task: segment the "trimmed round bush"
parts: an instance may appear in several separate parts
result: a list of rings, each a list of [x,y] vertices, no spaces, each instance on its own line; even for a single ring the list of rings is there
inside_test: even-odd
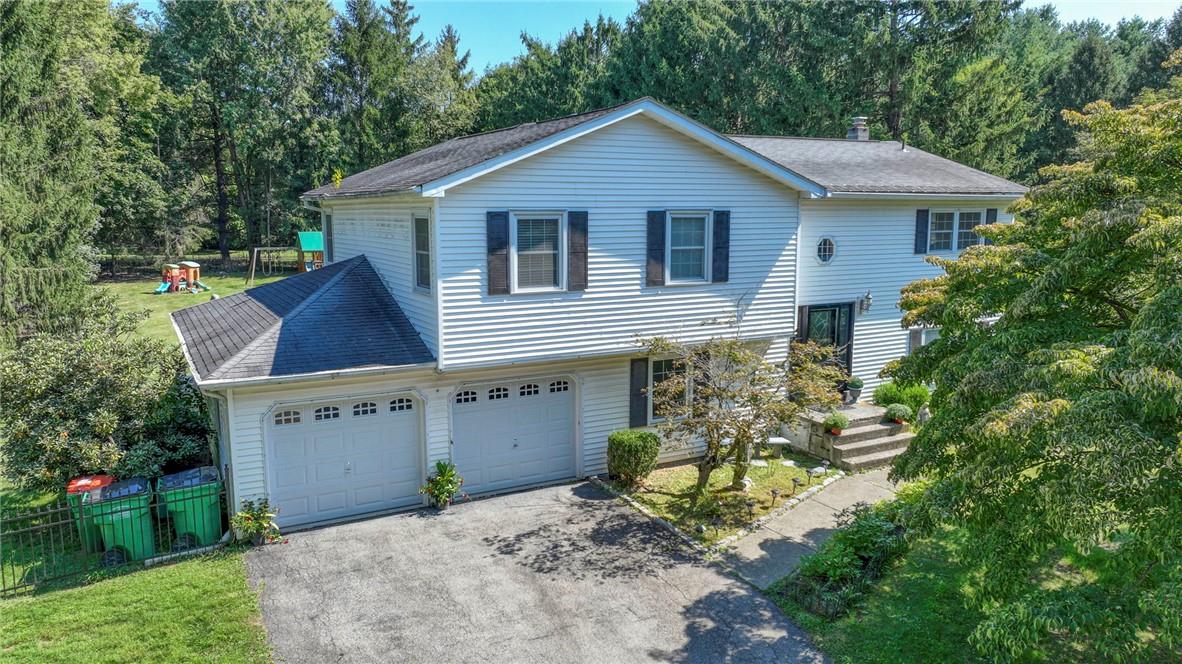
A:
[[[609,475],[629,487],[633,487],[652,472],[656,466],[660,445],[660,438],[651,431],[632,429],[613,432],[609,435],[607,457]]]
[[[885,417],[889,420],[908,422],[912,420],[914,414],[912,410],[908,405],[900,403],[894,403],[887,406],[885,410]]]
[[[846,429],[849,425],[849,419],[844,413],[832,412],[823,420],[822,425],[826,431],[837,429],[838,430]]]

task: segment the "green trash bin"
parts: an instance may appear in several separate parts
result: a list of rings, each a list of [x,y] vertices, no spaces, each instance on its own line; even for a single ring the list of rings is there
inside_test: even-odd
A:
[[[105,548],[104,562],[110,564],[147,559],[155,555],[155,546],[150,504],[151,490],[149,480],[142,478],[130,478],[83,494],[82,504],[83,516],[93,521],[100,530]]]
[[[178,550],[211,545],[217,542],[223,534],[220,496],[222,487],[216,467],[204,466],[161,477],[157,483],[157,491],[166,505],[177,537],[172,549]]]
[[[108,485],[114,482],[114,478],[108,475],[90,475],[73,478],[66,486],[66,496],[72,515],[76,523],[80,542],[85,553],[95,553],[103,550],[101,533],[96,525],[88,519],[83,518],[81,506],[83,495],[88,492]]]

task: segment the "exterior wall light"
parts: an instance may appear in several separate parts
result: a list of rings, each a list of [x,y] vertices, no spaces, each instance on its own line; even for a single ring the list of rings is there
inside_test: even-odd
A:
[[[859,313],[864,314],[870,311],[873,302],[873,298],[869,289],[864,296],[858,300],[859,308]]]

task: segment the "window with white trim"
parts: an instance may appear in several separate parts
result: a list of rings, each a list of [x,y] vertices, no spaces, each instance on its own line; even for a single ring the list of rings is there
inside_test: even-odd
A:
[[[477,392],[469,390],[465,390],[458,393],[455,397],[455,404],[464,404],[476,402],[478,398]]]
[[[932,210],[930,216],[928,238],[928,252],[960,250],[983,243],[984,239],[975,232],[975,228],[984,222],[984,212],[980,210]]]
[[[356,417],[363,416],[376,415],[378,411],[377,404],[374,402],[360,402],[352,405],[352,415]]]
[[[711,232],[710,214],[706,212],[687,212],[676,211],[668,213],[666,224],[666,283],[689,283],[710,281],[709,260]]]
[[[334,406],[318,407],[314,411],[314,421],[322,421],[339,419],[340,415],[340,411],[339,407]]]
[[[413,409],[413,403],[411,399],[403,397],[397,397],[399,398],[392,399],[389,404],[389,408],[390,412],[408,411]]]
[[[684,383],[680,390],[680,397],[687,403],[690,396],[690,387],[684,366],[679,359],[650,359],[648,388],[649,422],[655,422],[665,419],[665,408],[654,402],[654,390],[656,386],[667,380],[676,379],[680,376],[683,377]]]
[[[413,230],[415,267],[415,284],[418,289],[430,290],[431,284],[430,223],[426,216],[414,216],[413,221]]]
[[[565,214],[560,212],[521,212],[512,214],[510,227],[511,255],[512,292],[549,291],[565,289],[566,272],[565,268],[566,234]]]
[[[818,242],[816,252],[816,256],[818,261],[823,264],[827,264],[831,262],[835,255],[836,246],[833,239],[827,236],[821,238]]]
[[[569,392],[570,385],[568,381],[564,380],[558,380],[550,383],[549,388],[549,393]]]
[[[299,424],[301,421],[301,413],[297,410],[285,410],[275,414],[274,419],[274,425],[284,425]]]
[[[509,396],[509,390],[505,387],[495,387],[488,390],[488,400],[494,400],[507,399]]]
[[[519,387],[519,396],[525,397],[526,396],[534,396],[539,394],[540,390],[538,384],[528,383],[529,384],[524,384]]]

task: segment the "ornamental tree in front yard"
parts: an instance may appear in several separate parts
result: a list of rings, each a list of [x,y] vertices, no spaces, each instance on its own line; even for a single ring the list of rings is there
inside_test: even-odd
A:
[[[971,639],[988,656],[998,661],[1056,652],[1099,661],[1141,661],[1172,652],[1182,644],[1182,276],[1182,79],[1147,97],[1121,111],[1101,101],[1067,117],[1078,129],[1083,162],[1043,169],[1045,181],[1015,206],[1016,223],[981,230],[994,244],[970,248],[958,260],[928,259],[945,270],[943,275],[911,284],[903,293],[904,324],[939,326],[942,335],[887,371],[904,382],[933,383],[932,416],[897,462],[893,474],[902,479],[930,478],[935,482],[928,498],[933,513],[967,532],[973,545],[964,548],[973,598],[986,616]],[[992,313],[1001,316],[992,326],[981,322]]]
[[[695,498],[703,496],[713,472],[732,459],[735,467],[731,488],[741,491],[753,448],[780,427],[781,423],[792,422],[805,408],[835,405],[838,401],[836,384],[845,376],[833,360],[833,349],[813,343],[793,344],[787,363],[773,363],[766,360],[758,348],[737,339],[717,338],[698,345],[688,345],[657,337],[646,342],[650,356],[672,360],[672,369],[662,381],[655,378],[651,398],[654,418],[658,418],[656,426],[666,440],[685,446],[701,441],[706,448],[698,464]]]
[[[69,334],[37,335],[0,358],[0,467],[5,478],[23,487],[60,491],[72,476],[99,472],[110,473],[122,478],[139,475],[151,477],[206,461],[209,454],[209,427],[203,399],[195,387],[184,379],[185,363],[179,349],[160,341],[140,336],[135,332],[140,316],[119,311],[113,300],[104,295],[95,298],[88,312]]]

